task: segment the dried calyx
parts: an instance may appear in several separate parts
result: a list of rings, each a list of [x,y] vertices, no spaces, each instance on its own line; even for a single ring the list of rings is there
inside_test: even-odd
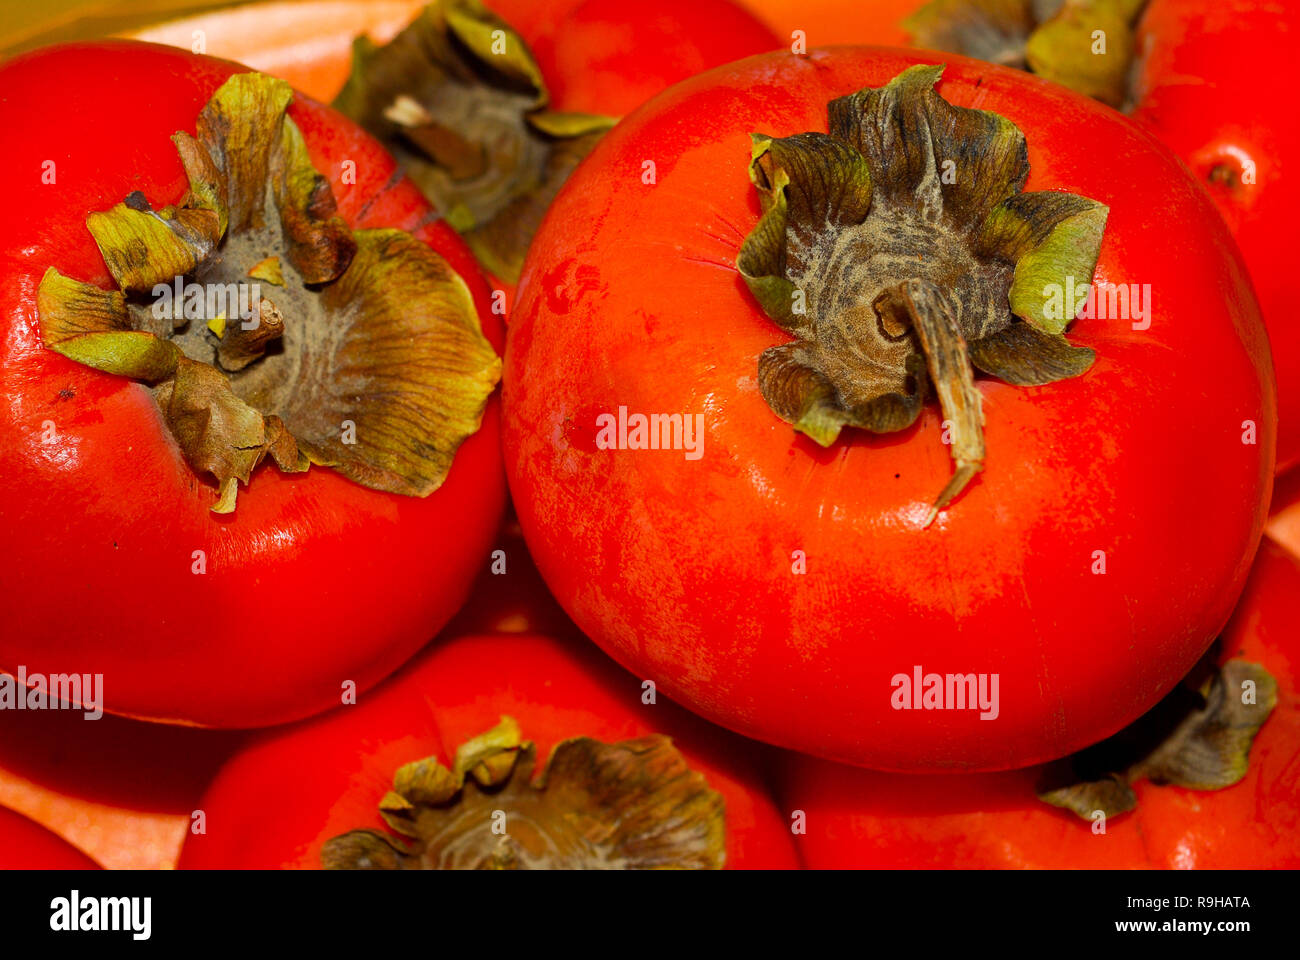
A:
[[[934,91],[942,66],[910,67],[883,88],[865,90],[830,103],[830,134],[805,133],[781,139],[754,133],[750,177],[760,193],[762,217],[742,245],[737,267],[764,310],[793,340],[766,350],[759,359],[759,390],[774,412],[823,446],[834,444],[844,426],[889,433],[912,425],[932,391],[950,424],[955,473],[934,504],[925,525],[983,468],[983,415],[975,370],[1020,386],[1044,384],[1083,373],[1095,360],[1092,350],[1072,346],[1062,334],[1070,322],[1044,293],[1093,275],[1108,211],[1104,205],[1080,196],[1057,192],[1021,193],[1029,171],[1025,138],[1016,126],[996,113],[951,106]]]
[[[334,869],[719,869],[725,860],[724,800],[688,767],[669,739],[659,734],[609,745],[583,736],[558,743],[544,771],[534,780],[536,752],[532,743],[522,741],[517,722],[504,716],[498,726],[466,742],[457,750],[450,770],[431,757],[399,768],[392,789],[379,804],[381,817],[405,841],[376,830],[355,830],[325,842],[321,856],[324,867]]]
[[[216,513],[233,511],[238,487],[268,455],[284,473],[324,464],[373,489],[424,497],[442,484],[459,444],[479,428],[486,401],[500,376],[501,362],[483,335],[469,289],[444,259],[407,233],[389,229],[352,231],[338,215],[329,183],[311,164],[301,133],[286,112],[293,94],[284,82],[251,73],[232,76],[214,95],[197,119],[195,136],[179,131],[173,138],[190,182],[182,203],[155,211],[138,191],[110,210],[90,214],[86,222],[119,289],[111,292],[48,268],[37,294],[44,345],[80,363],[148,383],[172,434],[195,472],[217,480]]]
[[[378,48],[364,36],[354,43],[352,75],[333,104],[383,142],[431,201],[465,237],[482,263],[495,275],[511,283],[518,279],[523,257],[547,207],[567,177],[616,120],[608,117],[548,110],[549,95],[531,51],[515,31],[475,0],[438,0],[388,44]]]
[[[1218,790],[1239,782],[1247,772],[1252,741],[1277,703],[1277,685],[1273,677],[1260,665],[1235,658],[1215,667],[1213,649],[1184,682],[1139,720],[1107,740],[1048,767],[1037,792],[1040,800],[1071,811],[1091,822],[1099,811],[1109,818],[1135,809],[1138,801],[1132,785],[1144,778],[1158,785],[1170,784],[1197,790]]]
[[[1117,108],[1125,106],[1129,98],[1131,66],[1135,55],[1134,29],[1146,0],[932,0],[902,22],[916,46],[963,54],[974,58],[1026,70]]]

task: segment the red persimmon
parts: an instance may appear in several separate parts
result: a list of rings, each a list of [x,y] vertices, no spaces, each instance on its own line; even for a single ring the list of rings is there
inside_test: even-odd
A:
[[[642,684],[590,650],[581,639],[497,635],[459,638],[439,643],[356,705],[261,737],[230,759],[200,803],[207,832],[188,837],[179,865],[183,868],[320,868],[324,851],[332,866],[359,848],[370,865],[487,865],[610,866],[627,856],[635,866],[716,865],[721,857],[730,868],[795,867],[790,830],[766,791],[754,746],[708,725],[668,702],[647,703]],[[486,808],[473,781],[447,798],[421,802],[415,785],[444,786],[460,747],[501,723],[502,715],[512,719],[535,751],[503,749],[498,728],[472,767],[477,778],[492,768],[497,791]],[[603,828],[592,828],[584,841],[574,838],[573,825],[601,824],[614,808],[623,810],[623,826],[606,842]],[[551,758],[546,790],[528,784],[528,767],[545,768]],[[380,804],[407,837],[385,831]],[[636,856],[620,844],[633,839],[654,857]],[[503,811],[504,836],[491,831],[495,811]],[[403,845],[423,861],[397,856]],[[551,859],[533,860],[549,842]],[[665,799],[681,806],[667,818]]]
[[[507,469],[523,533],[549,586],[579,626],[619,661],[711,720],[764,741],[879,769],[997,770],[1063,756],[1107,736],[1143,714],[1191,668],[1228,618],[1256,550],[1272,480],[1275,406],[1266,338],[1246,276],[1219,216],[1172,155],[1110,109],[1028,75],[952,56],[936,89],[930,55],[860,48],[752,58],[672,87],[610,133],[562,192],[531,248],[509,337],[504,401]],[[1000,682],[1000,709],[913,710],[896,699],[917,670]],[[894,243],[882,223],[915,201],[949,225],[981,220],[974,243],[943,227],[951,248],[903,215]],[[1096,297],[1040,317],[1064,288],[1093,280]],[[1196,550],[1185,547],[1189,497],[1203,504]],[[988,243],[1028,235],[1061,239],[1030,250]],[[1042,365],[1010,342],[1020,336],[1051,348]],[[649,416],[668,432],[652,450]],[[980,279],[1015,265],[1016,281]],[[1136,294],[1129,312],[1116,298],[1121,287]],[[826,135],[831,100],[838,134]]]
[[[550,18],[511,20],[511,3],[498,8],[471,0],[446,0],[430,5],[392,41],[380,47],[364,36],[355,45],[351,75],[333,104],[385,143],[432,202],[463,234],[503,295],[496,305],[504,313],[528,245],[552,198],[574,168],[621,113],[637,107],[645,98],[702,69],[773,48],[777,40],[747,12],[726,0],[675,0],[646,7],[593,0],[562,4]]]
[[[521,27],[521,32],[532,47],[556,109],[619,116],[626,114],[669,86],[712,67],[781,47],[782,41],[741,6],[728,0],[671,0],[654,4],[629,4],[620,0],[584,0],[565,4],[549,30],[537,38]]]
[[[0,66],[0,123],[28,133],[0,156],[0,171],[10,185],[9,212],[0,225],[0,287],[7,304],[0,346],[0,436],[0,553],[7,617],[0,643],[0,668],[44,675],[103,675],[103,707],[129,716],[207,726],[253,726],[294,720],[337,704],[347,688],[373,685],[435,634],[462,604],[497,529],[504,503],[495,402],[484,405],[499,368],[492,344],[502,336],[470,253],[372,139],[332,110],[298,97],[283,111],[289,88],[232,64],[165,47],[118,41],[44,49]],[[236,279],[240,290],[266,291],[251,333],[216,314],[155,335],[137,326],[158,322],[155,277],[172,272],[201,295]],[[280,214],[278,239],[266,207],[273,199]],[[278,299],[284,307],[282,324],[266,308]]]
[[[1248,762],[1238,754],[1237,781],[1215,790],[1195,789],[1142,777],[1132,785],[1135,810],[1106,818],[1104,834],[1093,826],[1100,819],[1084,805],[1085,819],[1034,798],[1048,772],[1037,768],[1007,773],[936,778],[860,771],[792,754],[785,758],[780,797],[790,810],[802,810],[807,832],[797,838],[802,859],[811,868],[1188,868],[1221,869],[1294,868],[1300,863],[1300,637],[1294,629],[1295,601],[1300,594],[1300,559],[1265,539],[1241,603],[1216,647],[1218,660],[1259,664],[1276,685],[1276,704],[1250,743],[1257,716],[1225,738],[1222,730],[1201,742],[1210,748],[1197,755],[1202,771],[1224,741],[1248,749]],[[1260,678],[1256,690],[1258,704],[1265,703],[1267,681]]]
[[[0,846],[0,870],[76,870],[99,869],[96,863],[65,841],[38,824],[4,807],[0,807],[0,837],[4,838]]]
[[[1293,298],[1289,280],[1288,255],[1294,225],[1300,218],[1300,191],[1284,177],[1300,156],[1300,120],[1286,95],[1290,57],[1300,32],[1300,7],[1293,3],[1261,3],[1248,0],[1151,0],[1138,26],[1133,118],[1169,145],[1207,188],[1243,252],[1269,333],[1278,386],[1279,420],[1277,464],[1279,471],[1300,463],[1300,326],[1293,322]]]

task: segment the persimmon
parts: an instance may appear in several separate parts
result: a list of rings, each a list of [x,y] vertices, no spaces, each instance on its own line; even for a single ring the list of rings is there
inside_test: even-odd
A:
[[[0,644],[0,669],[32,675],[102,677],[104,710],[139,718],[201,726],[246,727],[289,721],[327,708],[390,673],[452,618],[482,567],[505,506],[495,400],[501,325],[470,252],[375,141],[339,114],[293,93],[287,84],[229,63],[157,45],[110,41],[46,48],[0,65],[0,121],[30,133],[0,157],[0,169],[11,184],[10,213],[0,224],[1,286],[8,304],[0,344],[0,386],[8,400],[0,414],[0,495],[6,503],[0,569],[8,613]],[[127,123],[117,106],[135,104]]]
[[[452,225],[459,229],[506,298],[512,293],[526,249],[554,195],[580,161],[620,115],[639,106],[647,97],[705,68],[776,47],[776,39],[750,15],[729,0],[675,0],[650,6],[593,0],[567,1],[541,15],[509,20],[514,3],[499,8],[473,0],[441,0],[430,5],[391,41],[381,46],[362,36],[354,46],[352,72],[333,103],[383,142]]]
[[[1170,152],[1109,108],[1023,73],[961,58],[867,47],[753,57],[674,86],[610,132],[562,191],[530,249],[508,338],[504,399],[507,472],[524,536],[547,583],[577,624],[617,660],[714,722],[770,743],[883,770],[985,770],[1023,766],[1071,753],[1133,722],[1188,673],[1229,617],[1259,540],[1272,480],[1276,408],[1267,340],[1241,260],[1212,204]],[[979,679],[958,709],[941,709],[913,678],[931,689],[933,676]],[[1189,498],[1215,508],[1198,511],[1196,550],[1185,546]]]

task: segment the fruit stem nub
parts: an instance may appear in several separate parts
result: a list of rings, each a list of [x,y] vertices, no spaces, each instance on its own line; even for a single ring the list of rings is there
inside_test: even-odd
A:
[[[906,314],[917,334],[945,418],[950,428],[952,455],[957,469],[930,509],[923,526],[929,527],[939,514],[983,468],[985,453],[981,396],[974,382],[974,376],[953,303],[933,281],[913,277],[887,292],[876,301],[878,310],[886,304]]]

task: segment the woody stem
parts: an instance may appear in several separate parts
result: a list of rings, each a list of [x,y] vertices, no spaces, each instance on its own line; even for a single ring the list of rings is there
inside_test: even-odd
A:
[[[950,503],[983,468],[985,453],[981,396],[976,387],[965,341],[961,333],[953,305],[936,284],[929,280],[911,279],[888,291],[894,307],[905,313],[917,335],[947,424],[956,469],[951,479],[941,492],[931,508],[924,525],[928,527],[940,511]]]

